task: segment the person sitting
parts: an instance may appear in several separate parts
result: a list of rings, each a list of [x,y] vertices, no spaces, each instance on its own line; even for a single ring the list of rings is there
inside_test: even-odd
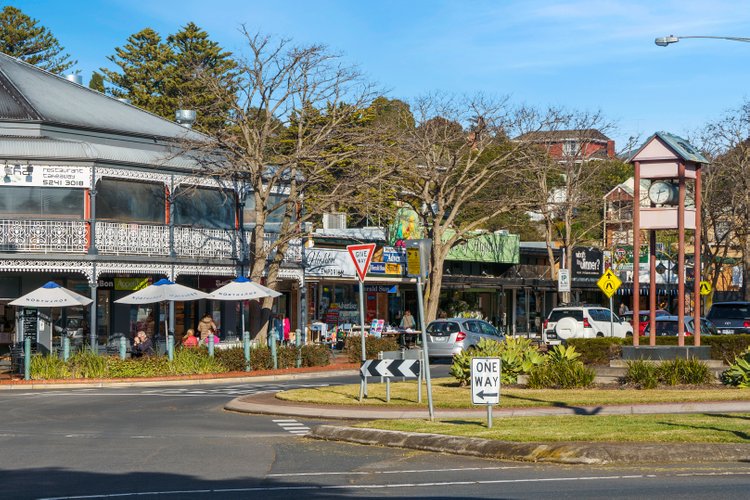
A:
[[[214,332],[212,331],[211,331],[207,334],[205,339],[201,340],[201,345],[203,345],[208,346],[211,341],[210,339],[213,339],[213,342],[214,346],[219,344],[220,340],[218,336],[216,336]]]
[[[186,335],[182,342],[182,346],[188,348],[194,348],[199,346],[199,341],[195,334],[194,330],[192,328],[187,330]]]
[[[146,335],[145,331],[141,330],[136,335],[134,339],[132,351],[131,355],[136,358],[154,355],[155,353],[151,339]]]

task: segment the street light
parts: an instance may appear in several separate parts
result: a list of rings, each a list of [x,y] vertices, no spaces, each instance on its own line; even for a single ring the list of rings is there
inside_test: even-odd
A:
[[[750,42],[750,38],[740,37],[709,36],[682,36],[668,35],[670,36],[655,38],[655,44],[662,47],[666,47],[670,44],[676,43],[683,39],[692,39],[696,38],[701,39],[712,39],[727,40],[741,42]]]

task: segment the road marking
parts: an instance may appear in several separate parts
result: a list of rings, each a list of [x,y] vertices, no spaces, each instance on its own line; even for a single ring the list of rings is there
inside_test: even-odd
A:
[[[272,421],[282,428],[284,430],[292,434],[299,435],[305,435],[309,433],[311,429],[306,425],[296,420],[292,419],[273,419]]]

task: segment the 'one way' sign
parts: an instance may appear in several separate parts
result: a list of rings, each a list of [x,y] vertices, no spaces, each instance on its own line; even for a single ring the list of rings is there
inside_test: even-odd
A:
[[[477,357],[472,359],[471,370],[471,381],[472,403],[476,405],[494,405],[499,404],[501,368],[501,358],[494,358]]]

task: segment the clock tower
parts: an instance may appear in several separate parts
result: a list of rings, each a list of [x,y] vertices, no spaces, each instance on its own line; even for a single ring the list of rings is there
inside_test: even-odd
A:
[[[694,346],[700,346],[700,282],[701,268],[700,253],[701,167],[709,162],[683,138],[664,132],[657,132],[648,139],[628,161],[634,165],[633,256],[634,267],[633,280],[633,311],[634,333],[639,331],[640,288],[638,266],[641,241],[641,230],[648,230],[650,254],[649,273],[650,345],[655,346],[656,276],[656,230],[674,229],[678,230],[678,346],[684,346],[685,328],[685,234],[688,229],[694,232],[694,287],[693,291],[694,309]],[[652,181],[648,190],[649,206],[641,206],[641,178]],[[693,184],[694,202],[690,207],[686,202],[688,182]],[[634,346],[640,345],[637,333],[633,339]]]

